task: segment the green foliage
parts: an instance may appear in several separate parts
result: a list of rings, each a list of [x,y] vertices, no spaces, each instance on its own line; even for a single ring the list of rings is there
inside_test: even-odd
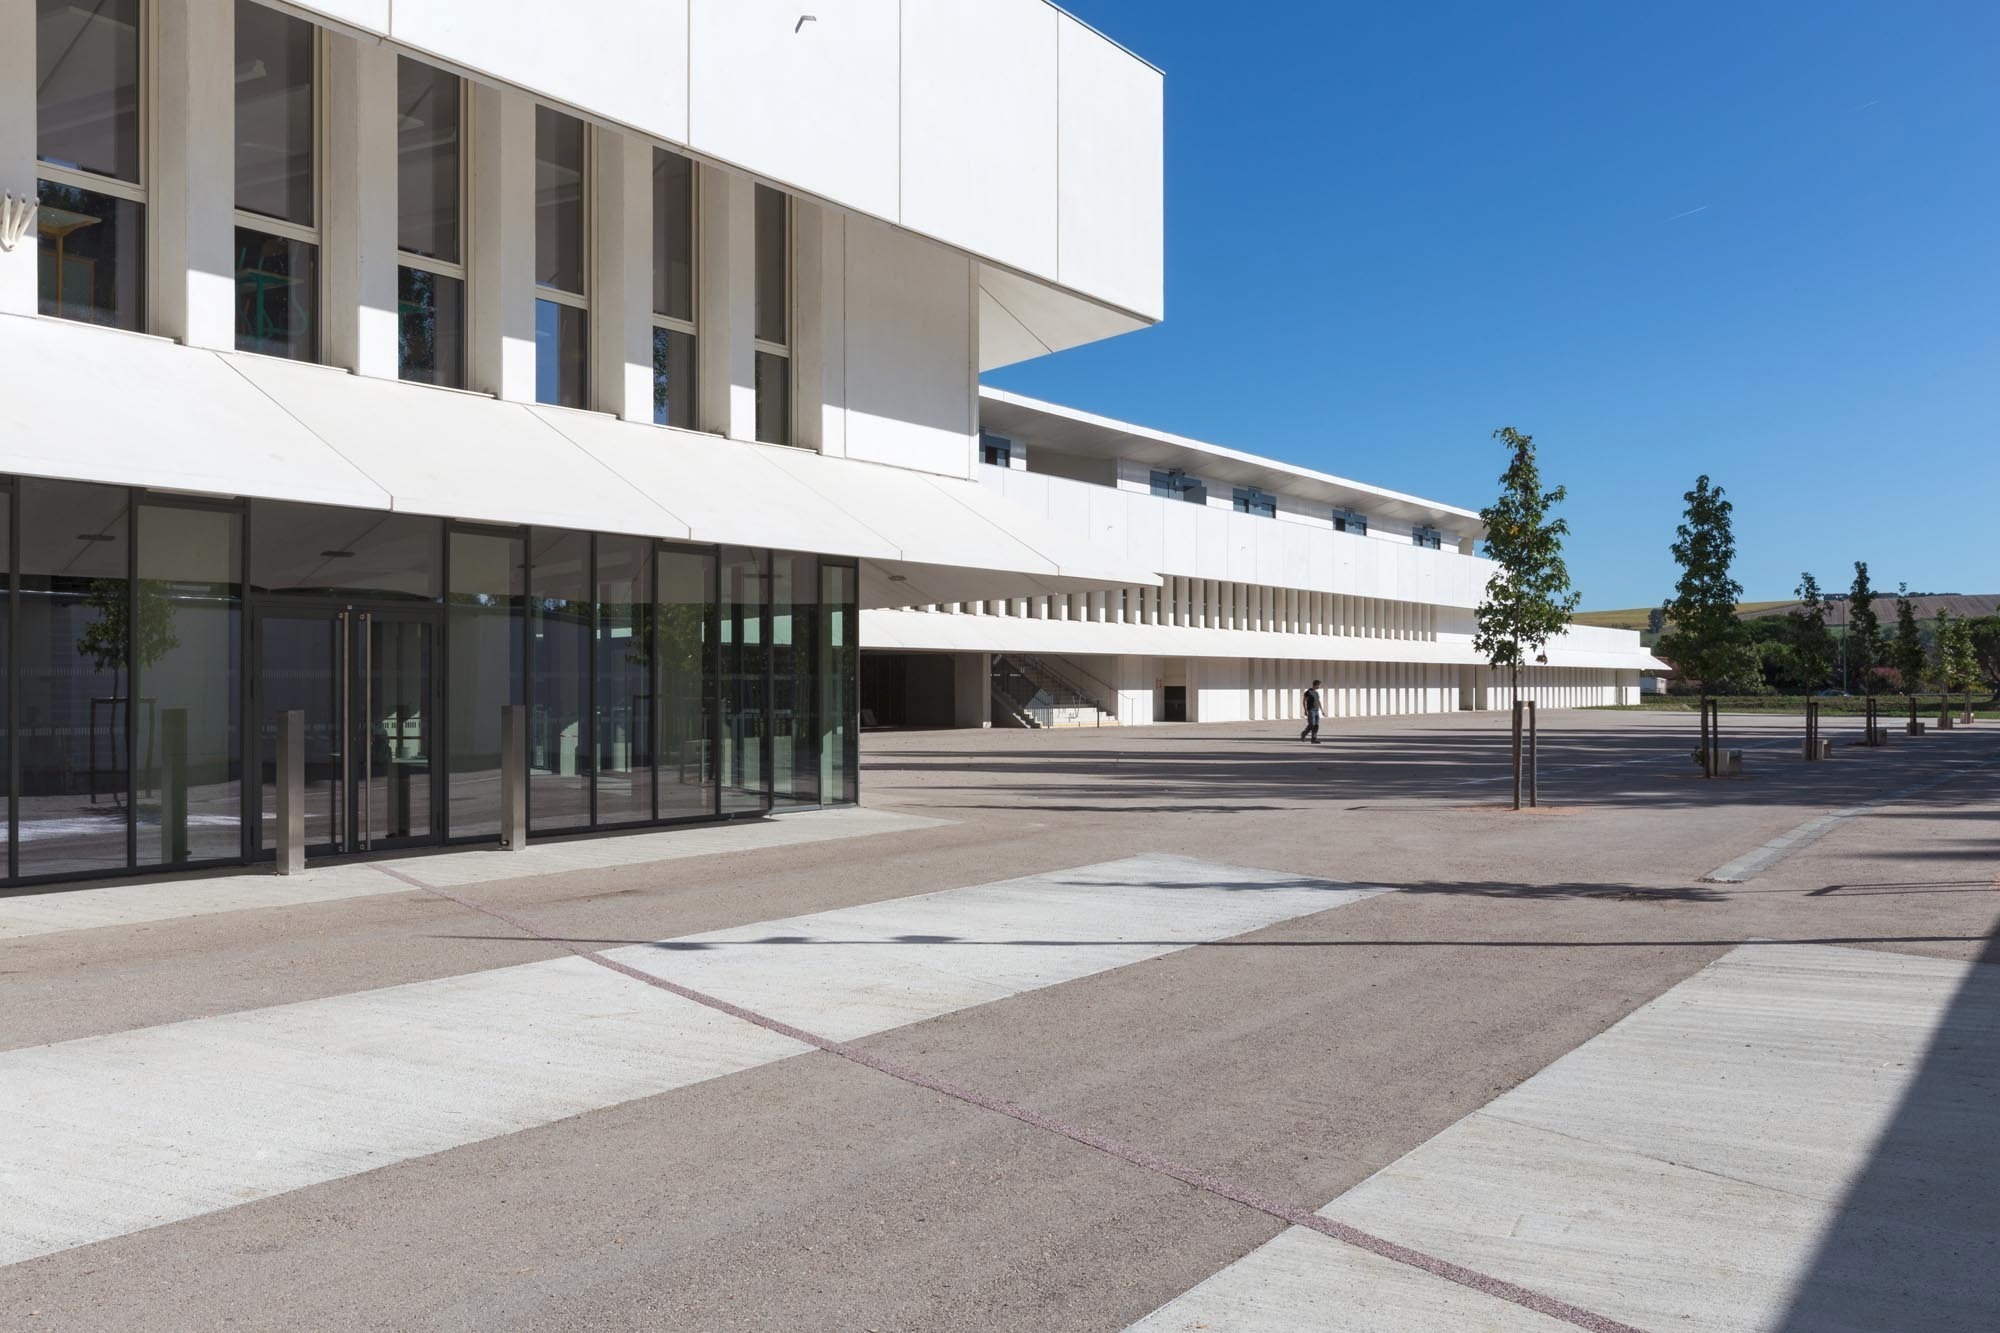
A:
[[[75,645],[79,655],[91,657],[95,671],[121,672],[130,666],[128,631],[130,621],[127,585],[124,579],[107,578],[94,580],[84,602],[97,616],[84,628]],[[180,645],[175,629],[175,612],[171,600],[161,594],[153,583],[142,581],[138,589],[138,645],[140,666],[154,666],[167,652]]]
[[[1930,663],[1912,602],[1905,583],[1899,585],[1897,601],[1897,625],[1895,637],[1889,644],[1889,664],[1896,669],[1901,680],[1902,692],[1910,697],[1911,717],[1915,717],[1915,693],[1923,687],[1930,668]]]
[[[1884,664],[1885,646],[1879,620],[1873,608],[1874,591],[1870,582],[1867,563],[1858,561],[1854,564],[1855,576],[1850,591],[1846,633],[1844,641],[1850,677],[1865,695],[1871,696],[1879,692],[1882,683],[1875,668]]]
[[[1733,506],[1705,474],[1685,496],[1686,510],[1670,550],[1682,571],[1675,593],[1662,607],[1671,629],[1660,639],[1655,651],[1685,674],[1699,680],[1703,695],[1723,693],[1763,678],[1758,657],[1735,610],[1743,588],[1729,576],[1735,549],[1731,517]]]
[[[1801,686],[1806,689],[1822,688],[1832,677],[1837,663],[1838,646],[1827,625],[1829,606],[1815,578],[1810,572],[1803,572],[1795,594],[1800,604],[1786,616],[1794,632],[1793,647],[1808,666],[1817,677]]]
[[[1976,683],[1982,683],[2000,695],[2000,615],[1991,615],[1965,621],[1965,631],[1973,654]]]
[[[1479,515],[1488,530],[1483,553],[1498,564],[1476,614],[1475,648],[1497,669],[1506,666],[1517,698],[1520,671],[1528,656],[1569,625],[1580,596],[1573,590],[1562,554],[1562,540],[1569,532],[1566,519],[1549,517],[1552,509],[1567,497],[1564,486],[1543,492],[1532,439],[1509,426],[1492,433],[1511,453],[1509,465],[1501,477],[1501,495]]]
[[[1980,666],[1974,640],[1973,621],[1960,617],[1952,617],[1947,610],[1940,609],[1935,620],[1934,646],[1935,656],[1934,662],[1935,678],[1943,692],[1968,691],[1980,680]]]

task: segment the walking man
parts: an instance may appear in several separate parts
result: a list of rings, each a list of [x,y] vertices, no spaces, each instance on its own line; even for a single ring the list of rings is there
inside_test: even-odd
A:
[[[1309,687],[1303,694],[1302,699],[1306,725],[1300,736],[1301,741],[1309,739],[1315,744],[1320,743],[1318,735],[1322,708],[1318,679],[1314,679]]]

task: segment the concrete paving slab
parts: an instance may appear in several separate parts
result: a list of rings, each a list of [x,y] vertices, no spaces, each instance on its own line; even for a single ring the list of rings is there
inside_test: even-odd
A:
[[[0,1263],[9,1263],[463,1145],[783,1059],[806,1047],[571,956],[555,960],[5,1052],[0,1064]],[[833,912],[614,951],[614,956],[835,1036],[858,1037],[1111,968],[1201,942],[1356,901],[1375,891],[1170,857],[1149,857],[915,897],[905,919],[894,900],[847,912]],[[959,956],[1016,945],[945,943],[1031,911],[1036,900],[1063,907],[1078,939],[1018,947],[1034,961],[995,967],[996,981],[967,974]],[[827,943],[753,943],[777,938]]]
[[[1342,1243],[1302,1227],[1291,1227],[1240,1261],[1130,1327],[1137,1333],[1297,1333],[1308,1329],[1323,1333],[1559,1333],[1572,1325]]]
[[[1322,1216],[1638,1327],[1759,1331],[2000,1328],[2000,1293],[1990,1279],[2000,1261],[2000,1160],[1990,1148],[2000,1127],[2000,1073],[1989,1056],[2000,1021],[2000,989],[1991,966],[1853,949],[1746,944],[1328,1204]],[[1294,1228],[1155,1314],[1142,1328],[1179,1327],[1191,1311],[1217,1328],[1255,1327],[1285,1308],[1274,1290],[1290,1290],[1295,1327],[1346,1327],[1313,1312],[1324,1289],[1299,1273],[1305,1233]],[[1393,1282],[1448,1285],[1406,1269]],[[1384,1276],[1365,1299],[1396,1301]]]
[[[0,897],[0,941],[62,931],[132,925],[220,913],[411,892],[411,885],[383,871],[392,866],[446,887],[791,846],[933,827],[947,820],[853,806],[740,823],[531,844],[521,852],[506,853],[490,848],[372,861],[319,865],[293,877],[248,871]]]

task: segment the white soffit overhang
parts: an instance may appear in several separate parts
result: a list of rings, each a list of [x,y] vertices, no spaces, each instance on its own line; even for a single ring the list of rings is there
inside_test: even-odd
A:
[[[979,300],[979,368],[983,372],[1148,327],[1154,322],[1040,281],[986,263],[978,266]]]
[[[383,509],[392,505],[387,491],[242,377],[232,359],[190,351],[168,341],[53,319],[0,316],[0,466],[22,474],[217,495],[310,500],[326,504]]]
[[[52,319],[0,316],[0,471],[191,493],[290,500],[506,524],[530,524],[812,552],[860,560],[864,605],[904,605],[1006,598],[1123,585],[1157,586],[1154,572],[1107,555],[973,482],[618,420],[608,415],[513,403],[268,358],[184,348],[170,342]]]

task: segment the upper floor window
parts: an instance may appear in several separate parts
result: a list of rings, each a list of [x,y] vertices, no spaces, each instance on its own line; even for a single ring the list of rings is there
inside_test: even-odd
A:
[[[143,325],[145,191],[141,19],[140,0],[105,0],[87,5],[68,0],[36,0],[36,90],[38,295],[40,313],[138,331]]]
[[[588,257],[589,135],[583,121],[545,106],[536,106],[536,294],[537,402],[577,408],[588,407]]]
[[[1002,467],[1012,467],[1012,441],[1005,437],[990,432],[980,431],[980,455],[982,463]]]
[[[319,349],[319,294],[317,34],[312,24],[247,0],[237,0],[235,15],[235,206],[236,342],[238,349],[304,360],[317,360]]]
[[[1332,511],[1333,528],[1337,531],[1365,536],[1368,531],[1368,520],[1365,514],[1346,508],[1337,508]]]
[[[1253,487],[1236,487],[1233,492],[1232,507],[1234,511],[1269,518],[1276,518],[1276,496]]]
[[[773,444],[791,444],[791,368],[789,344],[790,296],[790,201],[784,193],[760,184],[755,187],[754,224],[754,315],[756,439]]]
[[[656,424],[693,428],[695,424],[695,220],[694,165],[689,158],[656,148],[653,153],[653,418]]]
[[[406,380],[463,388],[466,380],[466,275],[464,245],[464,89],[457,76],[399,56],[397,99],[398,165],[398,254],[399,374]]]
[[[1166,470],[1153,469],[1150,474],[1150,486],[1152,495],[1172,499],[1176,498],[1189,502],[1206,505],[1207,495],[1205,484],[1178,469]]]
[[[1412,539],[1413,545],[1435,550],[1441,548],[1441,534],[1437,529],[1420,525],[1412,526]]]

